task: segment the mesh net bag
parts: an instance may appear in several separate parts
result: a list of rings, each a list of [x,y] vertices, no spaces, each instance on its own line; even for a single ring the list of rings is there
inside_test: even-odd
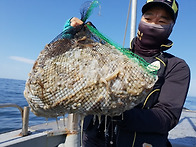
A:
[[[143,100],[152,88],[157,79],[156,73],[152,72],[149,65],[144,60],[127,49],[122,48],[102,35],[91,23],[85,23],[85,24],[77,27],[72,30],[73,38],[66,38],[66,34],[71,32],[66,30],[59,35],[43,49],[35,62],[27,80],[25,88],[24,95],[35,115],[46,117],[55,117],[63,115],[67,113],[76,113],[84,115],[92,114],[97,115],[106,115],[113,116],[118,115],[127,110],[132,108]],[[88,9],[88,10],[96,5],[95,1],[94,1]],[[83,11],[86,16],[92,11]],[[88,18],[83,16],[83,21]]]

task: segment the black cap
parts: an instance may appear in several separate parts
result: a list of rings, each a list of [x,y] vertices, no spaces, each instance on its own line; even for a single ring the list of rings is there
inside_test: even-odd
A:
[[[176,0],[147,0],[146,4],[143,6],[142,11],[143,14],[150,8],[154,6],[160,5],[164,7],[168,10],[172,17],[175,23],[178,13],[178,4]]]

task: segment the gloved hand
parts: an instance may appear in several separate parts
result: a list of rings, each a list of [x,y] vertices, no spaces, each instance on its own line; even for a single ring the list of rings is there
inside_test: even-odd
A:
[[[72,18],[68,19],[70,20],[67,20],[64,26],[63,33],[62,37],[65,38],[69,39],[73,38],[73,37],[78,30],[79,29],[75,28],[83,24],[83,22],[79,19],[75,17]]]
[[[130,122],[134,117],[133,116],[133,109],[135,108],[128,110],[124,112],[122,112],[124,113],[118,116],[113,117],[113,121],[115,121],[118,126],[122,128],[120,129],[128,129],[130,126],[131,125]]]

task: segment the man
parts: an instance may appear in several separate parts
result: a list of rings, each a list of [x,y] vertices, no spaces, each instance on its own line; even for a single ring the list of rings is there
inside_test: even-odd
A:
[[[131,50],[135,53],[144,58],[147,62],[159,64],[160,68],[158,72],[159,79],[150,93],[143,102],[134,108],[123,113],[123,120],[121,116],[112,118],[107,124],[108,128],[108,132],[104,133],[104,117],[102,118],[102,122],[100,125],[97,120],[94,124],[92,116],[86,116],[84,124],[83,146],[88,147],[116,146],[123,147],[140,147],[144,146],[163,147],[171,146],[167,138],[170,130],[176,126],[179,120],[184,103],[186,98],[190,80],[190,71],[188,66],[185,61],[170,54],[163,52],[171,47],[173,43],[167,38],[169,37],[177,18],[178,10],[178,3],[174,0],[147,0],[147,3],[143,6],[142,11],[143,15],[139,24],[137,36],[131,43]],[[70,20],[70,25],[74,27],[81,23],[76,17]]]

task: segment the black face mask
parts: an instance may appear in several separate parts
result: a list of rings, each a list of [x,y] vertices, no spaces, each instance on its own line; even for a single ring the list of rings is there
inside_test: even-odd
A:
[[[145,56],[151,56],[156,54],[160,52],[160,48],[162,44],[167,41],[168,38],[172,31],[173,25],[174,25],[173,23],[168,25],[163,25],[153,24],[147,23],[143,21],[140,21],[138,31],[136,40],[135,45],[135,52]]]

